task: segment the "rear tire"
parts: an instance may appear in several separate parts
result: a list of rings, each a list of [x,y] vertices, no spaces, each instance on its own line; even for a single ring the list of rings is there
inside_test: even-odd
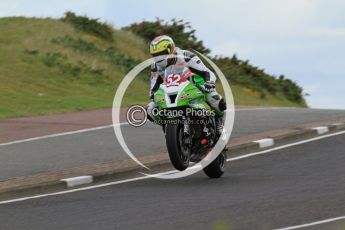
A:
[[[166,143],[170,159],[173,165],[177,170],[182,171],[186,169],[189,165],[190,159],[190,149],[186,148],[183,144],[183,129],[182,125],[171,124],[167,124],[165,128],[166,138]]]
[[[220,153],[218,157],[211,163],[206,167],[203,170],[206,175],[211,178],[217,178],[221,177],[224,173],[225,164],[226,160],[226,157],[223,151],[222,153]]]

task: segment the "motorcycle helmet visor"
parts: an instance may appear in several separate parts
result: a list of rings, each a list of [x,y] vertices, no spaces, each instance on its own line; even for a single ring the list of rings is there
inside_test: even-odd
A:
[[[167,50],[166,50],[152,54],[152,57],[155,57],[163,55],[169,55],[169,51]]]

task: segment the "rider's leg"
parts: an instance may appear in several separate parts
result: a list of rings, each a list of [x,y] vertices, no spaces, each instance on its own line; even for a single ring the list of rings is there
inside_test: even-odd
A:
[[[151,101],[147,106],[147,118],[152,122],[154,122],[154,119],[153,112],[152,112],[155,107],[157,107],[155,103],[156,102]]]
[[[148,120],[152,121],[150,122],[154,122],[154,123],[159,125],[162,126],[162,129],[165,134],[165,124],[157,122],[155,122],[155,119],[153,115],[153,109],[154,109],[158,106],[152,101],[147,105],[146,110],[147,108],[147,116]]]
[[[207,94],[207,101],[211,108],[215,110],[216,112],[216,117],[215,115],[216,121],[216,127],[218,134],[221,134],[223,129],[224,121],[224,113],[223,113],[226,109],[226,104],[224,100],[221,95],[219,95],[215,90]]]

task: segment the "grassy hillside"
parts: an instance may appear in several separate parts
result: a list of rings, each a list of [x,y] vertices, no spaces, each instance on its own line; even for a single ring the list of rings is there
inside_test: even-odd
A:
[[[98,108],[111,107],[114,94],[117,86],[125,74],[140,61],[148,57],[147,52],[148,44],[142,39],[127,31],[111,29],[109,38],[104,37],[96,32],[88,31],[83,28],[78,28],[68,21],[58,20],[48,18],[44,19],[16,17],[0,18],[0,118],[82,110]],[[269,94],[265,99],[250,89],[243,88],[238,85],[233,86],[236,103],[246,105],[302,106],[300,104],[294,103],[282,97]],[[149,82],[147,76],[141,76],[132,83],[124,99],[124,105],[147,102]]]

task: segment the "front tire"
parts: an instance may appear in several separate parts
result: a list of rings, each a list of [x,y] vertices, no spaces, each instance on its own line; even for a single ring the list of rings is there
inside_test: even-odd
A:
[[[182,125],[172,124],[167,124],[165,128],[166,138],[166,143],[170,159],[173,165],[177,170],[182,171],[186,169],[189,165],[190,159],[190,149],[186,146],[185,146],[183,142],[184,138],[183,136],[184,134]]]
[[[225,164],[226,160],[226,155],[223,153],[225,152],[221,152],[217,158],[211,163],[206,167],[203,170],[206,175],[211,178],[217,178],[221,177],[224,173]]]

